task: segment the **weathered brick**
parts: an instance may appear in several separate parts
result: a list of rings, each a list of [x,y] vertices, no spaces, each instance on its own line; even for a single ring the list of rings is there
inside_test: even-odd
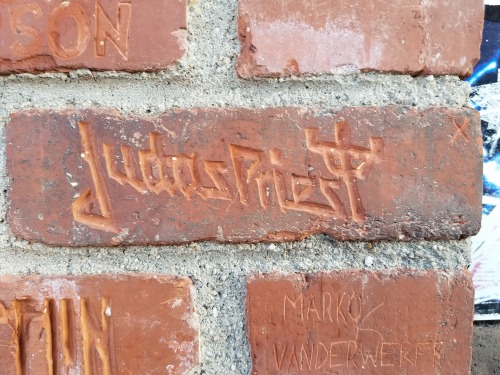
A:
[[[250,277],[247,284],[247,320],[253,363],[252,375],[295,374],[353,374],[387,375],[398,374],[470,374],[471,344],[473,313],[473,289],[471,279],[466,271],[447,272],[437,271],[395,271],[371,272],[358,270],[309,275],[262,275]]]
[[[158,276],[116,276],[47,277],[0,276],[0,374],[5,375],[34,374],[41,375],[68,374],[96,375],[127,374],[184,374],[198,365],[198,323],[193,311],[191,291],[192,283],[189,279]]]
[[[469,109],[433,108],[421,111],[406,107],[344,108],[337,112],[301,109],[197,109],[171,110],[156,118],[121,117],[113,111],[31,111],[14,114],[7,126],[7,168],[10,181],[8,221],[14,234],[25,239],[59,245],[174,243],[211,239],[222,241],[274,241],[298,239],[312,233],[326,233],[341,239],[379,240],[384,239],[429,239],[462,238],[476,233],[480,226],[482,185],[482,150],[478,113]]]
[[[152,0],[135,2],[115,0],[89,0],[55,1],[33,0],[2,0],[0,4],[0,74],[25,72],[62,71],[79,68],[107,70],[144,71],[162,69],[173,65],[183,56],[186,42],[186,0]]]
[[[426,1],[417,0],[375,1],[358,0],[340,1],[314,0],[307,1],[297,0],[263,1],[259,0],[239,0],[239,31],[242,47],[238,65],[238,74],[243,77],[269,77],[285,75],[316,74],[351,71],[375,71],[418,74],[451,74],[463,76],[470,74],[479,57],[484,10],[482,1],[458,0],[446,0]]]

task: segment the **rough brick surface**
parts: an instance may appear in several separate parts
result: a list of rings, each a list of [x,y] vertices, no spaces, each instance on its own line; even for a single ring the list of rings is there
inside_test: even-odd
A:
[[[7,168],[11,183],[8,221],[14,234],[25,239],[59,245],[174,243],[208,239],[223,241],[273,241],[297,239],[312,233],[327,233],[342,239],[432,239],[459,238],[475,234],[480,226],[482,183],[482,150],[478,115],[475,110],[435,108],[420,111],[405,107],[348,108],[335,112],[300,109],[235,110],[211,109],[172,110],[157,118],[121,117],[114,112],[70,111],[63,112],[33,111],[14,114],[7,128]]]
[[[339,271],[331,273],[311,275],[270,275],[250,277],[248,281],[247,308],[248,329],[253,361],[252,375],[295,374],[366,374],[375,375],[416,374],[470,374],[472,321],[473,317],[473,291],[472,282],[466,270],[449,273],[437,271],[394,271],[378,272],[356,271]]]
[[[186,26],[186,0],[152,0],[144,1],[94,0],[84,1],[2,0],[0,4],[0,74],[23,72],[62,71],[78,68],[86,68],[98,70],[122,70],[133,71],[156,70],[172,66],[184,53],[187,35]]]
[[[191,291],[192,285],[190,279],[174,278],[162,276],[116,276],[51,277],[0,277],[0,371],[2,375],[28,374],[46,375],[65,374],[109,375],[114,374],[184,374],[198,365],[198,323],[193,311]]]
[[[451,74],[463,76],[471,74],[474,65],[479,57],[484,10],[482,1],[458,0],[441,0],[431,1],[411,0],[381,1],[351,0],[347,1],[299,0],[239,0],[239,30],[242,48],[238,66],[239,75],[243,77],[268,77],[284,75],[315,74],[352,71],[378,71],[417,74]]]

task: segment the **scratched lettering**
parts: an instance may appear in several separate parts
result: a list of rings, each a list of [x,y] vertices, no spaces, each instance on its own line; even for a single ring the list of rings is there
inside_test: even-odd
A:
[[[290,323],[290,329],[300,321],[302,325],[309,321],[327,324],[331,324],[333,329],[351,325],[350,334],[341,340],[328,342],[274,342],[271,347],[275,363],[276,370],[307,370],[311,372],[337,368],[353,368],[366,369],[382,367],[407,368],[409,366],[417,368],[421,362],[433,364],[441,359],[440,348],[444,343],[439,341],[420,342],[403,340],[399,342],[387,341],[382,333],[365,324],[368,319],[375,316],[383,307],[383,303],[367,310],[363,307],[361,295],[353,291],[349,292],[335,293],[324,291],[320,294],[308,293],[300,293],[296,295],[284,294],[282,317],[284,322]],[[374,343],[366,344],[362,339],[366,335],[378,338]]]
[[[36,2],[18,4],[14,1],[0,1],[0,29],[2,25],[1,19],[7,19],[10,26],[11,31],[17,38],[10,46],[10,50],[20,58],[39,55],[43,53],[45,43],[55,57],[64,61],[69,61],[77,59],[93,44],[93,53],[95,57],[102,58],[106,56],[111,43],[125,61],[128,60],[133,6],[132,2],[117,2],[114,8],[115,14],[108,14],[100,2],[96,0],[93,13],[86,10],[83,3],[76,1],[55,2],[53,7],[42,6]],[[72,40],[61,40],[66,34],[67,25],[71,25],[75,32]],[[45,27],[34,26],[34,20],[45,19]]]
[[[98,374],[96,356],[102,361],[102,375],[111,375],[116,374],[112,329],[111,298],[102,298],[101,314],[97,315],[87,298],[81,298],[80,314],[81,318],[79,324],[81,328],[77,330],[77,323],[75,319],[76,312],[73,300],[69,299],[58,300],[47,298],[41,304],[34,300],[27,298],[13,300],[10,305],[0,302],[0,325],[5,325],[11,328],[14,352],[16,375],[24,375],[28,373],[30,367],[29,363],[36,350],[45,351],[46,369],[48,375],[55,375],[68,372],[77,365],[77,342],[83,342],[83,351],[84,375],[93,375]],[[78,338],[77,331],[79,331],[82,337]],[[62,355],[62,362],[59,356],[60,351]]]
[[[12,187],[9,191],[8,222],[14,236],[58,245],[172,244],[203,240],[228,242],[297,240],[313,234],[326,234],[342,240],[427,239],[461,238],[474,234],[479,225],[480,187],[474,177],[483,164],[479,149],[466,142],[457,127],[470,139],[477,139],[479,119],[467,110],[433,109],[424,111],[403,107],[349,108],[325,115],[314,110],[284,108],[264,109],[171,109],[155,117],[122,116],[112,110],[25,111],[13,115],[8,125],[7,171]],[[304,303],[304,318],[309,321],[321,319],[359,319],[359,302],[349,295],[336,297],[332,293]],[[439,194],[427,195],[421,185],[429,179],[439,182]],[[106,15],[117,31],[124,18],[105,7]],[[424,153],[432,159],[423,157],[420,149],[424,144],[427,150],[439,149],[444,144],[450,154]],[[117,53],[111,37],[107,36],[105,52]],[[352,310],[334,309],[336,303],[342,306],[351,302]],[[445,178],[451,173],[458,176],[455,182]],[[40,199],[31,199],[33,186]],[[331,303],[332,309],[322,309],[323,304]],[[25,164],[24,172],[15,166]],[[455,143],[450,144],[457,131]]]
[[[286,294],[283,299],[283,320],[286,321],[291,317],[295,318],[300,317],[300,321],[307,321],[312,320],[341,323],[352,322],[356,323],[363,320],[382,306],[380,304],[374,309],[368,312],[363,311],[361,296],[353,292],[349,293],[335,293],[325,292],[320,295],[311,294],[305,295],[302,293],[297,296],[290,296]]]
[[[40,277],[0,276],[0,375],[92,375],[153,374],[160,369],[160,373],[192,373],[198,364],[198,340],[197,319],[193,309],[191,295],[192,284],[191,279],[157,275],[153,276],[100,275],[94,276]]]
[[[469,367],[472,312],[469,306],[473,305],[473,289],[464,290],[462,283],[469,283],[470,275],[464,271],[450,273],[438,271],[385,271],[336,270],[313,274],[256,274],[247,278],[247,306],[248,336],[252,351],[252,373],[276,375],[283,374],[319,375],[326,374],[419,374],[452,373]],[[449,298],[459,292],[461,299]]]
[[[229,143],[226,152],[230,160],[205,160],[198,150],[192,150],[191,154],[172,154],[166,150],[162,134],[154,132],[149,133],[149,148],[134,150],[131,146],[122,144],[118,147],[106,141],[101,144],[95,139],[92,128],[94,124],[79,122],[82,147],[82,156],[89,168],[93,183],[93,187],[87,187],[72,204],[73,220],[98,230],[118,233],[112,199],[108,191],[109,180],[124,186],[141,195],[168,193],[166,199],[183,199],[190,201],[198,198],[204,200],[238,200],[241,205],[249,207],[253,195],[257,195],[261,210],[267,210],[275,200],[284,215],[289,211],[300,212],[324,218],[349,219],[345,205],[336,193],[342,189],[342,181],[346,187],[352,220],[361,224],[367,216],[357,187],[357,180],[366,180],[373,166],[382,161],[384,145],[382,138],[370,137],[370,149],[351,145],[350,125],[345,122],[339,122],[334,127],[335,142],[319,141],[317,128],[306,128],[304,135],[308,150],[321,156],[331,176],[306,176],[285,170],[286,159],[284,151],[278,148],[265,150]],[[320,312],[316,306],[309,306],[307,315],[325,316],[325,312]],[[210,179],[212,186],[202,185],[201,180],[202,174]],[[100,161],[101,156],[104,160],[104,168]],[[120,149],[119,155],[114,151]],[[318,195],[320,200],[314,200]]]
[[[315,153],[321,155],[330,173],[345,183],[348,191],[353,220],[360,222],[365,221],[365,213],[358,190],[356,180],[365,180],[373,166],[382,161],[384,143],[382,138],[378,137],[370,137],[370,149],[360,147],[351,145],[351,137],[349,125],[345,122],[340,122],[335,125],[335,142],[318,141],[318,129],[306,129],[306,137],[308,149]]]
[[[88,16],[82,6],[73,2],[63,2],[53,10],[49,17],[48,35],[48,44],[53,54],[57,57],[63,60],[69,60],[77,58],[84,52],[88,45],[90,39],[89,22]],[[69,18],[76,24],[77,36],[73,46],[64,46],[61,40],[61,36],[65,34],[61,32],[63,22],[66,22]]]
[[[344,369],[359,369],[368,373],[373,369],[377,368],[390,367],[402,369],[409,368],[418,368],[423,363],[434,368],[436,361],[440,360],[439,349],[444,343],[439,341],[419,342],[404,341],[400,342],[393,342],[379,341],[368,348],[361,341],[347,340],[327,342],[303,342],[299,343],[289,342],[273,342],[271,348],[274,361],[274,369],[282,371],[298,370],[307,373],[330,371]],[[400,354],[404,352],[404,357]]]
[[[73,202],[72,207],[73,216],[75,220],[92,228],[112,232],[118,232],[115,224],[114,213],[111,207],[111,202],[103,174],[99,166],[95,141],[91,132],[89,123],[79,123],[79,128],[81,133],[83,149],[82,157],[88,163],[94,184],[94,190],[87,189]],[[91,213],[94,201],[98,202],[99,209],[100,213]]]
[[[40,18],[43,13],[39,5],[35,3],[29,3],[17,6],[11,10],[9,19],[12,31],[14,33],[28,38],[29,42],[25,44],[18,40],[11,45],[11,49],[20,56],[28,56],[32,54],[36,54],[41,52],[43,48],[43,38],[41,32],[34,27],[23,24],[22,19],[26,16],[31,16],[35,19]]]
[[[113,342],[112,307],[110,298],[103,298],[101,312],[99,318],[95,313],[90,306],[88,300],[81,298],[81,323],[83,339],[84,366],[85,374],[96,374],[98,366],[96,357],[98,356],[101,362],[104,375],[111,375],[116,373],[116,363],[114,357]]]
[[[186,51],[188,0],[0,0],[0,40],[2,44],[0,51],[0,75],[23,72],[36,73],[50,71],[66,71],[81,68],[86,68],[100,71],[108,70],[138,72],[143,71],[156,71],[175,67]]]
[[[108,37],[114,45],[115,45],[122,57],[126,60],[128,59],[130,25],[132,14],[132,3],[119,3],[116,14],[116,27],[108,17],[99,2],[96,2],[96,29],[95,34],[96,38],[95,43],[95,52],[96,56],[103,57],[106,55],[106,44]]]

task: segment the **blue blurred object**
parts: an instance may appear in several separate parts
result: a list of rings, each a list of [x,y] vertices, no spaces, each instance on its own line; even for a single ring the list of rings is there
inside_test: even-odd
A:
[[[484,170],[484,195],[486,195],[500,198],[500,153],[498,153],[488,160],[485,157]]]
[[[482,211],[483,215],[487,215],[497,206],[485,204],[484,203]]]
[[[481,320],[500,319],[500,259],[499,255],[500,241],[498,226],[500,219],[500,117],[500,90],[499,86],[500,50],[500,5],[486,5],[485,20],[481,50],[481,59],[477,64],[472,75],[467,80],[474,88],[471,97],[471,103],[481,114],[481,126],[483,134],[484,165],[483,180],[483,219],[482,228],[478,235],[473,238],[472,261],[471,270],[476,291],[475,302],[475,320]]]
[[[481,57],[475,68],[473,73],[466,81],[475,86],[498,82],[498,71],[500,64],[500,6],[486,6],[485,15],[485,21],[483,33],[483,39],[481,47]]]
[[[493,72],[498,77],[498,69],[499,65],[498,60],[500,57],[500,48],[496,54],[495,58],[489,62],[479,65],[479,69],[475,69],[474,73],[466,80],[472,85],[470,86],[474,86],[483,78]]]

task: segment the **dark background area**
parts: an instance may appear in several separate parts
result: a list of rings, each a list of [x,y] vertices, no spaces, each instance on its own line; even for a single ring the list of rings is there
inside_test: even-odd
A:
[[[481,50],[481,58],[475,68],[473,75],[467,79],[471,85],[476,86],[494,83],[498,82],[498,68],[500,65],[500,6],[496,6],[486,5],[485,25]],[[500,374],[500,321],[481,321],[474,323],[474,331],[472,345],[473,355],[472,368],[471,375],[491,375]],[[483,304],[479,304],[474,307],[477,314],[500,313],[500,301],[493,300]],[[492,150],[488,148],[488,143],[485,141],[485,147],[487,151],[495,156],[500,155],[500,150]],[[483,122],[482,126],[485,138],[491,135],[486,133],[487,124]],[[485,182],[485,192],[488,193],[493,188]]]

